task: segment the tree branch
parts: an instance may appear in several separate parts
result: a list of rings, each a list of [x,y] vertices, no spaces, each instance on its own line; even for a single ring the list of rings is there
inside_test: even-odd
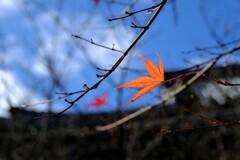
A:
[[[101,83],[103,81],[110,75],[114,72],[117,67],[118,67],[128,54],[135,45],[141,38],[144,34],[149,28],[160,12],[164,6],[166,4],[167,0],[163,0],[158,6],[158,8],[154,14],[150,19],[147,24],[146,27],[144,27],[136,38],[132,43],[126,50],[123,54],[112,67],[109,71],[106,72],[106,73],[100,80],[90,87],[84,92],[75,99],[72,101],[65,100],[69,103],[69,106],[67,107],[63,110],[57,113],[46,115],[38,117],[35,117],[35,119],[37,119],[49,117],[60,115],[69,109],[78,101],[89,92],[92,90],[96,89]]]
[[[135,118],[144,113],[153,109],[161,106],[165,104],[171,99],[180,93],[185,89],[192,84],[202,75],[199,74],[197,74],[194,76],[184,84],[182,85],[177,89],[173,92],[165,99],[160,100],[160,101],[153,105],[150,105],[135,112],[113,123],[103,126],[97,126],[95,129],[99,131],[104,131],[112,129],[129,121]],[[207,71],[215,65],[217,61],[221,58],[238,50],[240,50],[240,46],[237,46],[237,47],[222,53],[210,61],[207,66],[203,68],[200,72],[203,73],[207,72]]]

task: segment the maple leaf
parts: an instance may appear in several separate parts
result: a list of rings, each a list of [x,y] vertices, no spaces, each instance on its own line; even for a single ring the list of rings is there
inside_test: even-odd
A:
[[[98,107],[102,106],[103,105],[107,102],[107,98],[108,99],[106,94],[104,94],[102,98],[96,97],[94,102],[91,103],[87,105],[88,108],[93,107],[97,108]]]
[[[118,88],[116,89],[125,87],[136,88],[142,88],[131,100],[131,101],[127,103],[124,107],[135,101],[141,97],[149,92],[157,86],[164,81],[164,68],[160,57],[158,54],[159,68],[156,65],[145,58],[143,56],[139,55],[142,60],[144,61],[147,71],[148,72],[150,76],[143,76],[133,80],[127,83],[120,85],[115,88]]]

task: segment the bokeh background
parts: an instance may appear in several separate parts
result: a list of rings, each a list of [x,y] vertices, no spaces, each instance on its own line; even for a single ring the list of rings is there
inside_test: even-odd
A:
[[[126,11],[134,11],[153,6],[161,2],[156,0],[122,0],[95,0],[89,1],[65,0],[52,0],[47,2],[38,0],[0,0],[0,90],[1,144],[0,159],[7,159],[53,159],[57,158],[64,159],[117,159],[216,159],[236,159],[239,148],[239,135],[238,126],[227,126],[217,129],[203,130],[164,136],[158,133],[163,129],[175,129],[212,124],[208,121],[183,109],[188,108],[199,114],[225,122],[237,121],[239,117],[239,86],[222,86],[203,78],[166,104],[112,131],[104,132],[98,132],[94,131],[94,126],[111,123],[139,109],[155,103],[186,81],[186,79],[179,79],[171,83],[161,85],[145,96],[119,112],[118,107],[126,104],[137,91],[136,89],[124,89],[116,90],[115,87],[142,75],[147,75],[144,64],[138,55],[141,54],[157,65],[157,53],[162,57],[167,79],[183,73],[188,69],[208,61],[225,51],[238,46],[240,42],[240,2],[236,0],[227,1],[209,0],[168,0],[162,11],[142,39],[137,43],[117,70],[95,89],[87,94],[62,116],[49,119],[34,120],[34,116],[58,112],[68,106],[64,98],[52,102],[39,105],[30,105],[59,97],[63,94],[56,93],[69,93],[84,89],[83,84],[91,86],[99,80],[96,75],[106,73],[96,68],[109,69],[121,55],[120,53],[97,46],[72,36],[77,35],[95,43],[123,51],[131,44],[141,29],[130,27],[132,22],[140,26],[144,26],[155,12],[142,12],[128,18],[108,22],[109,18],[118,17],[124,15]],[[239,73],[240,53],[236,52],[222,58],[209,73],[221,80],[240,84]],[[100,107],[86,107],[97,97],[101,97],[105,94],[109,97],[106,104]],[[69,102],[79,94],[68,97]]]

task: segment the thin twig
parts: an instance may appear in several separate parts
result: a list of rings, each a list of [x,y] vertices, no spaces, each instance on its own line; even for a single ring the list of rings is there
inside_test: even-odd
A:
[[[200,72],[196,71],[193,71],[195,72],[188,72],[180,75],[173,78],[168,79],[163,81],[164,82],[169,82],[182,77],[186,77],[186,76],[199,74],[200,75],[217,83],[220,85],[229,86],[240,86],[240,83],[231,83],[227,81],[223,81],[219,80],[213,76],[209,74],[210,75],[207,75],[199,71]]]
[[[226,126],[234,125],[238,125],[240,124],[240,120],[237,121],[229,122],[220,123],[211,125],[208,125],[204,126],[189,128],[182,129],[172,130],[164,130],[159,132],[158,134],[161,135],[173,134],[182,133],[193,131],[199,130],[202,129],[209,129]]]
[[[80,93],[85,92],[85,90],[79,90],[81,91],[77,91],[68,93],[62,93],[56,92],[56,94],[61,94],[63,95],[52,99],[48,99],[37,103],[29,104],[24,104],[20,106],[26,108],[36,106],[45,104],[58,100],[68,97],[75,94],[79,94]]]
[[[161,2],[161,3],[154,6],[139,10],[134,12],[130,12],[126,11],[125,13],[126,15],[120,17],[114,18],[109,18],[108,21],[112,21],[126,18],[131,16],[137,13],[141,13],[140,12],[152,10],[160,6],[160,4],[161,6],[163,2]]]
[[[90,40],[87,39],[79,36],[79,35],[72,34],[73,37],[77,38],[92,44],[106,49],[114,51],[121,53],[122,53],[124,52],[118,49],[115,49],[113,44],[113,47],[108,47],[98,43],[94,42],[92,39]]]

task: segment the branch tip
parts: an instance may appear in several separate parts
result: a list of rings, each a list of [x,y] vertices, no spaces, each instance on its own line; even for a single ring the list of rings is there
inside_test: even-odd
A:
[[[96,74],[97,78],[101,78],[105,76],[106,75],[102,75]]]
[[[85,88],[85,92],[86,92],[90,89],[89,88],[86,83],[85,85],[84,83],[83,87]]]

